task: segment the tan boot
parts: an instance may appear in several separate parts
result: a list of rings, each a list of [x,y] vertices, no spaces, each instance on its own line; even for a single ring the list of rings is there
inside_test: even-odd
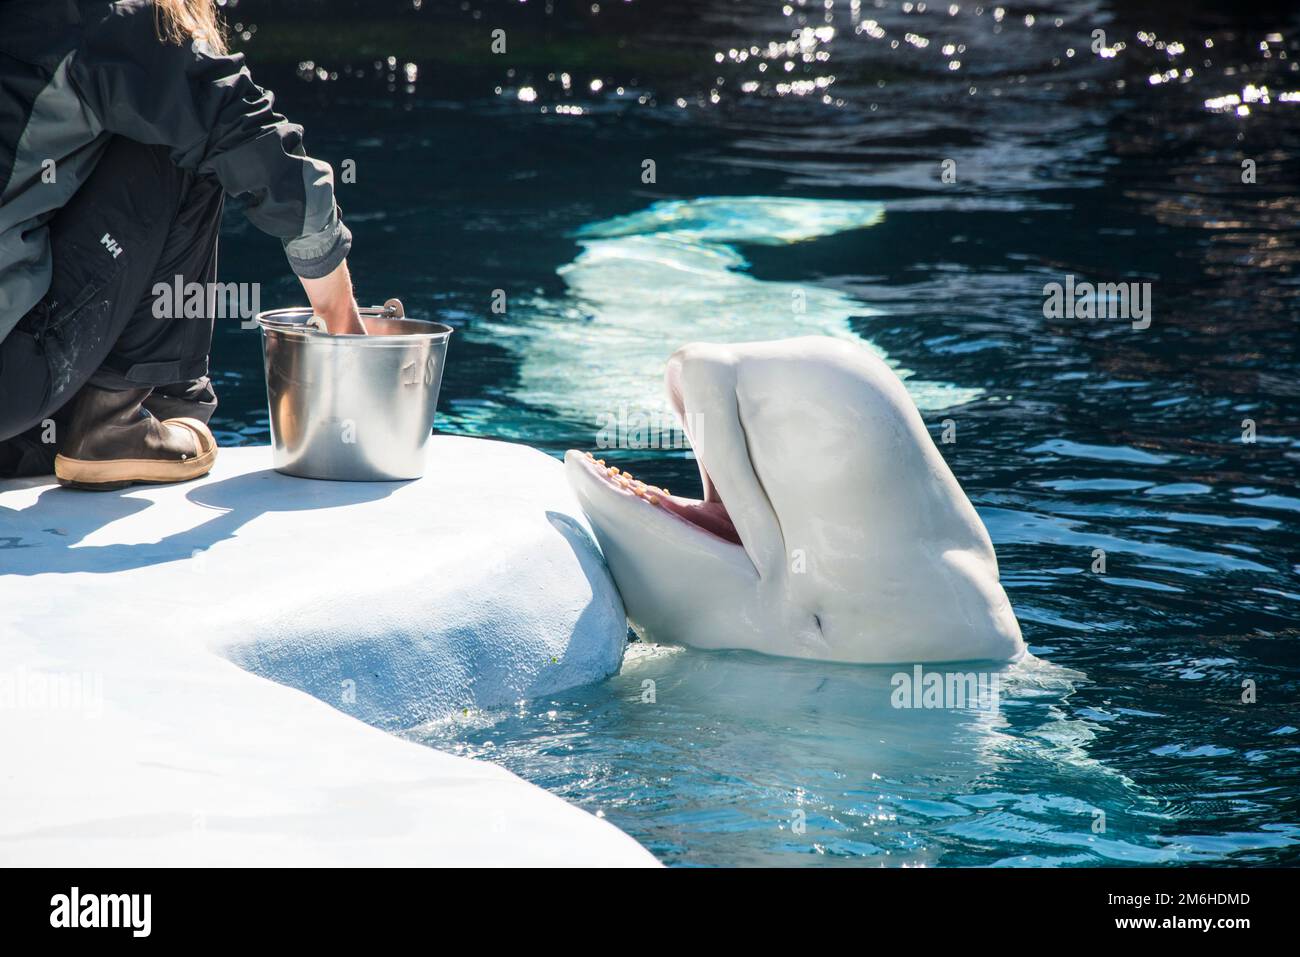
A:
[[[150,393],[149,389],[111,391],[85,385],[75,398],[55,466],[55,473],[61,485],[92,490],[118,489],[136,483],[165,483],[187,481],[205,475],[213,466],[218,446],[206,425],[194,418],[173,418],[160,421],[141,406]]]

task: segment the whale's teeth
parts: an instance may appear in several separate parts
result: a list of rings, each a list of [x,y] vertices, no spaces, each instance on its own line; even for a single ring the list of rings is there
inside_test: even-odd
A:
[[[586,457],[590,460],[594,460],[594,454],[589,451],[588,451],[584,453]]]
[[[604,459],[596,459],[597,463],[603,466],[606,464]]]
[[[607,475],[611,476],[611,477],[619,475],[621,473],[617,467],[611,467],[607,469]]]

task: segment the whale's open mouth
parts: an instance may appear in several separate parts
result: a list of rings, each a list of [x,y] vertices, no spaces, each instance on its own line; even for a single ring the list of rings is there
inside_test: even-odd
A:
[[[640,500],[644,507],[657,509],[714,538],[743,549],[745,545],[718,488],[706,468],[701,436],[691,423],[698,417],[689,414],[682,384],[680,364],[670,363],[665,378],[667,395],[693,449],[703,488],[703,500],[674,495],[667,489],[645,483],[628,472],[611,465],[591,452],[570,454],[578,463],[610,489],[632,501]]]
[[[705,490],[705,499],[701,500],[672,495],[668,490],[638,480],[629,472],[608,465],[604,459],[598,459],[589,451],[583,454],[585,467],[615,491],[631,499],[639,499],[648,507],[656,507],[711,535],[737,546],[742,544],[738,533],[725,505],[717,493],[701,464],[701,473]]]

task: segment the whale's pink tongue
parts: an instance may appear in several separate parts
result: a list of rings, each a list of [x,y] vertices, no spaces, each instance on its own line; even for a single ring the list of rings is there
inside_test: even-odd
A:
[[[593,452],[585,452],[586,467],[607,484],[627,495],[637,497],[648,506],[662,508],[679,518],[703,530],[735,545],[743,545],[731,517],[706,472],[701,468],[705,492],[705,501],[671,495],[664,489],[639,481],[630,473],[608,465],[604,459],[597,459]]]
[[[720,501],[702,501],[671,496],[662,496],[658,502],[664,509],[716,536],[737,545],[742,544],[734,524],[724,504]]]

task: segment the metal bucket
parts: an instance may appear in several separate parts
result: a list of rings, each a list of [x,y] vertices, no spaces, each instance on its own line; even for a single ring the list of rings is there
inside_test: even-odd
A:
[[[384,306],[359,309],[368,335],[331,335],[322,330],[309,307],[264,311],[256,317],[262,331],[274,469],[291,475],[319,479],[361,481],[414,479],[423,475],[451,328],[443,324],[405,318],[399,300],[391,299]]]

